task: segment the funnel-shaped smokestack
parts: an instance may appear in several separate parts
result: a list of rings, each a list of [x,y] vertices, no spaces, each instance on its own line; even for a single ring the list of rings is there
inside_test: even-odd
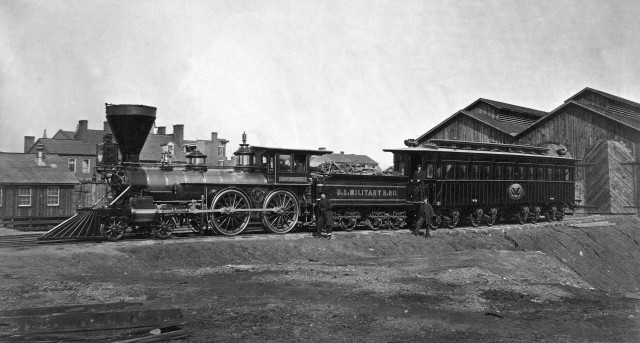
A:
[[[140,105],[118,105],[106,104],[106,117],[113,134],[119,146],[122,157],[122,162],[139,162],[139,156],[152,126],[155,120],[156,112],[156,107]]]

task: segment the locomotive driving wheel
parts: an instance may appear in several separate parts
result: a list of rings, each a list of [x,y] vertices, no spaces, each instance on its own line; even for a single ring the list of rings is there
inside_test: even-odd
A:
[[[211,213],[209,219],[217,233],[224,235],[231,236],[239,234],[247,227],[250,217],[250,213],[246,210],[250,208],[249,199],[241,192],[234,189],[227,189],[217,194],[211,203],[210,209],[221,211]]]
[[[262,217],[264,225],[272,232],[281,234],[289,232],[294,228],[298,221],[299,211],[298,212],[299,204],[295,195],[290,192],[282,190],[272,192],[268,195],[264,203],[264,209],[269,211],[263,212]]]
[[[102,236],[106,239],[110,241],[116,241],[121,239],[124,235],[127,225],[123,219],[123,218],[114,216],[109,218],[100,225],[100,232]]]
[[[172,234],[176,227],[176,218],[168,216],[161,218],[159,225],[152,228],[152,232],[154,236],[160,239],[165,239],[169,238]]]

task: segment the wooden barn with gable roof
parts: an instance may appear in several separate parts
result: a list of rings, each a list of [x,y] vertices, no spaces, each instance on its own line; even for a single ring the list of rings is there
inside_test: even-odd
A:
[[[618,214],[640,213],[640,104],[629,100],[587,87],[568,99],[560,106],[550,112],[541,111],[481,98],[459,111],[417,138],[417,143],[422,144],[433,139],[456,139],[461,141],[490,142],[551,147],[550,154],[562,153],[579,160],[576,176],[576,199],[580,201],[578,206],[591,213]]]
[[[574,158],[581,160],[577,169],[576,182],[576,198],[582,200],[580,204],[589,212],[619,214],[638,213],[640,190],[640,176],[638,169],[640,158],[640,104],[629,100],[587,87],[568,99],[560,106],[519,133],[516,140],[521,144],[534,144],[555,143],[563,145]]]

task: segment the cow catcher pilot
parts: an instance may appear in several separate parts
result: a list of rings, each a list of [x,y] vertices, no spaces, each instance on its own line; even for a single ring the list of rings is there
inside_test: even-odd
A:
[[[325,192],[320,193],[321,198],[318,199],[317,206],[316,223],[317,231],[315,235],[316,238],[324,237],[331,240],[332,235],[333,217],[331,209],[332,205],[330,200],[327,196]]]

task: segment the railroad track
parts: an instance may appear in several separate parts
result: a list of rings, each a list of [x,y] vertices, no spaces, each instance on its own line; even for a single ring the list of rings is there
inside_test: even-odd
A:
[[[50,241],[47,240],[41,241],[36,240],[44,234],[41,232],[31,233],[26,233],[11,235],[0,235],[0,248],[7,248],[11,247],[16,248],[40,245],[57,244],[80,244],[88,242],[94,243],[97,241],[79,241],[71,239],[65,240],[66,239]],[[260,237],[266,238],[275,235],[271,234],[263,235],[264,231],[261,225],[255,224],[248,227],[243,234],[236,236],[200,236],[190,229],[177,229],[174,234],[170,239],[175,240],[191,239],[201,237],[217,239],[248,239]],[[440,228],[436,231],[435,235],[453,233],[496,231],[524,226],[504,223],[490,227],[480,226],[476,228],[468,226],[464,226],[453,229]],[[525,226],[531,225],[535,226],[556,225],[566,225],[590,223],[595,223],[610,218],[609,216],[594,215],[586,217],[567,217],[561,222],[555,222],[549,223],[542,221],[535,224],[525,224]],[[400,231],[406,231],[407,228],[401,229],[397,231],[394,230],[382,229],[378,231],[373,231],[363,226],[349,233],[369,234],[374,232],[391,234]],[[147,237],[143,235],[129,235],[124,238],[125,243],[128,240],[133,241],[151,239],[158,239],[153,237]],[[310,235],[312,231],[300,231],[286,234],[285,236],[294,238],[303,235]],[[344,231],[339,230],[333,230],[339,234]]]

